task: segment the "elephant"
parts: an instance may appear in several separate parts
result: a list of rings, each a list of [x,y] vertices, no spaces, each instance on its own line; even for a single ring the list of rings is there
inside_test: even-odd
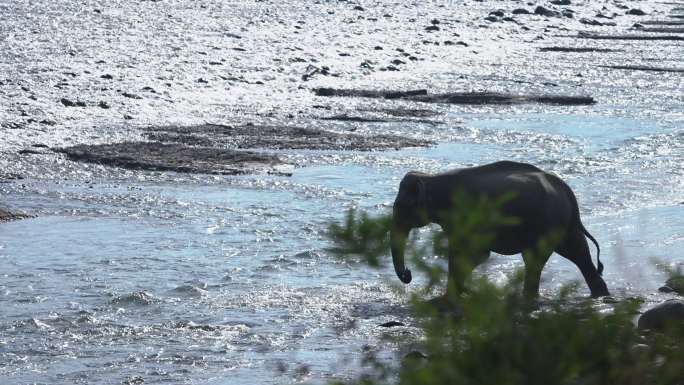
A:
[[[580,270],[591,292],[592,297],[610,296],[607,286],[602,277],[603,266],[599,259],[600,251],[598,243],[581,222],[577,200],[571,188],[560,178],[529,164],[510,161],[501,161],[474,167],[457,169],[433,175],[413,171],[406,174],[400,182],[399,190],[394,202],[390,228],[390,245],[395,273],[404,284],[410,283],[412,278],[411,271],[405,267],[404,252],[407,238],[411,229],[437,223],[447,235],[459,230],[450,228],[448,213],[459,203],[454,200],[457,194],[494,200],[507,194],[511,197],[501,205],[502,215],[517,219],[515,224],[497,226],[493,231],[493,239],[484,255],[472,256],[465,273],[456,259],[457,251],[451,245],[447,248],[448,264],[447,296],[453,291],[459,292],[464,290],[464,281],[476,266],[486,260],[491,252],[506,255],[522,254],[525,268],[523,286],[524,295],[534,298],[538,296],[542,269],[554,251],[574,263]],[[592,240],[597,249],[597,269],[593,264],[586,237]],[[539,242],[551,238],[549,234],[556,234],[551,245],[542,252],[538,251]]]

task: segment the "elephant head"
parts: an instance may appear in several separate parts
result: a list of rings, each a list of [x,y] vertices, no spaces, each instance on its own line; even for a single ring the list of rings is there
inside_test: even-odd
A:
[[[401,281],[407,284],[411,282],[412,278],[411,271],[405,267],[404,256],[406,241],[409,233],[412,228],[421,227],[426,225],[430,222],[428,218],[426,206],[426,196],[427,196],[425,179],[427,175],[415,172],[410,172],[404,176],[400,184],[399,191],[394,203],[392,225],[390,233],[390,242],[394,268],[397,275]]]

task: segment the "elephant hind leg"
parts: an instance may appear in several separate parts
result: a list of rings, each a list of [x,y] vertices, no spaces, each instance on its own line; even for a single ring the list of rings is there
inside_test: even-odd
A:
[[[542,250],[541,248],[537,250],[525,250],[522,254],[525,265],[525,271],[523,292],[526,297],[534,299],[538,297],[542,270],[553,252],[554,251]]]
[[[555,251],[562,256],[571,261],[579,268],[591,292],[592,297],[598,297],[610,295],[605,282],[598,272],[591,259],[591,255],[587,241],[580,229],[577,229],[568,233],[564,241],[557,247]]]

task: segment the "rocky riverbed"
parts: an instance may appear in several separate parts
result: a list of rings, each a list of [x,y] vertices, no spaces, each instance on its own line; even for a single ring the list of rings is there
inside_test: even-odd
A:
[[[403,349],[395,338],[418,337],[417,321],[406,311],[408,297],[426,277],[414,277],[417,284],[399,288],[391,268],[371,271],[328,254],[327,224],[342,219],[346,208],[360,207],[375,214],[389,212],[400,177],[410,169],[433,172],[505,159],[531,162],[564,178],[577,193],[585,225],[601,242],[606,281],[615,297],[643,296],[646,309],[676,295],[657,291],[667,277],[657,268],[682,263],[684,180],[684,33],[684,5],[677,2],[613,1],[287,1],[34,1],[0,1],[0,251],[0,308],[0,378],[2,383],[250,383],[325,382],[333,376],[352,377],[360,372],[360,358],[369,348],[388,360]],[[556,255],[545,269],[541,294],[552,294],[580,275],[575,267]],[[496,256],[479,272],[498,282],[521,266],[521,258]],[[610,303],[595,303],[608,311]]]

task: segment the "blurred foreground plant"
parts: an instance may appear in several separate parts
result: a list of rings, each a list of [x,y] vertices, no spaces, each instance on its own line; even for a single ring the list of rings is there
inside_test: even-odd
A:
[[[504,287],[498,287],[481,278],[471,280],[467,294],[459,295],[452,291],[446,298],[426,302],[414,294],[410,303],[421,323],[425,338],[421,341],[423,353],[406,356],[396,364],[374,361],[370,371],[351,383],[368,385],[391,383],[410,385],[452,384],[517,385],[585,384],[590,385],[684,384],[684,328],[674,328],[659,334],[640,335],[633,324],[640,302],[635,300],[621,300],[608,312],[598,311],[593,300],[577,299],[576,286],[567,286],[554,298],[537,307],[521,295],[523,273],[516,273]],[[429,278],[423,289],[430,291],[438,283],[444,281],[446,270],[428,262],[432,253],[443,254],[445,243],[457,241],[462,259],[466,264],[471,253],[481,251],[491,239],[490,230],[495,226],[514,222],[497,214],[497,203],[471,201],[458,212],[452,213],[460,231],[449,234],[433,234],[431,247],[416,247],[415,242],[409,244],[412,263]],[[334,251],[343,258],[351,254],[359,255],[372,266],[378,267],[389,249],[388,234],[391,224],[391,216],[372,218],[367,214],[349,210],[344,224],[331,226],[329,235],[336,245]],[[458,311],[445,314],[445,303]],[[542,242],[538,248],[549,247]]]

